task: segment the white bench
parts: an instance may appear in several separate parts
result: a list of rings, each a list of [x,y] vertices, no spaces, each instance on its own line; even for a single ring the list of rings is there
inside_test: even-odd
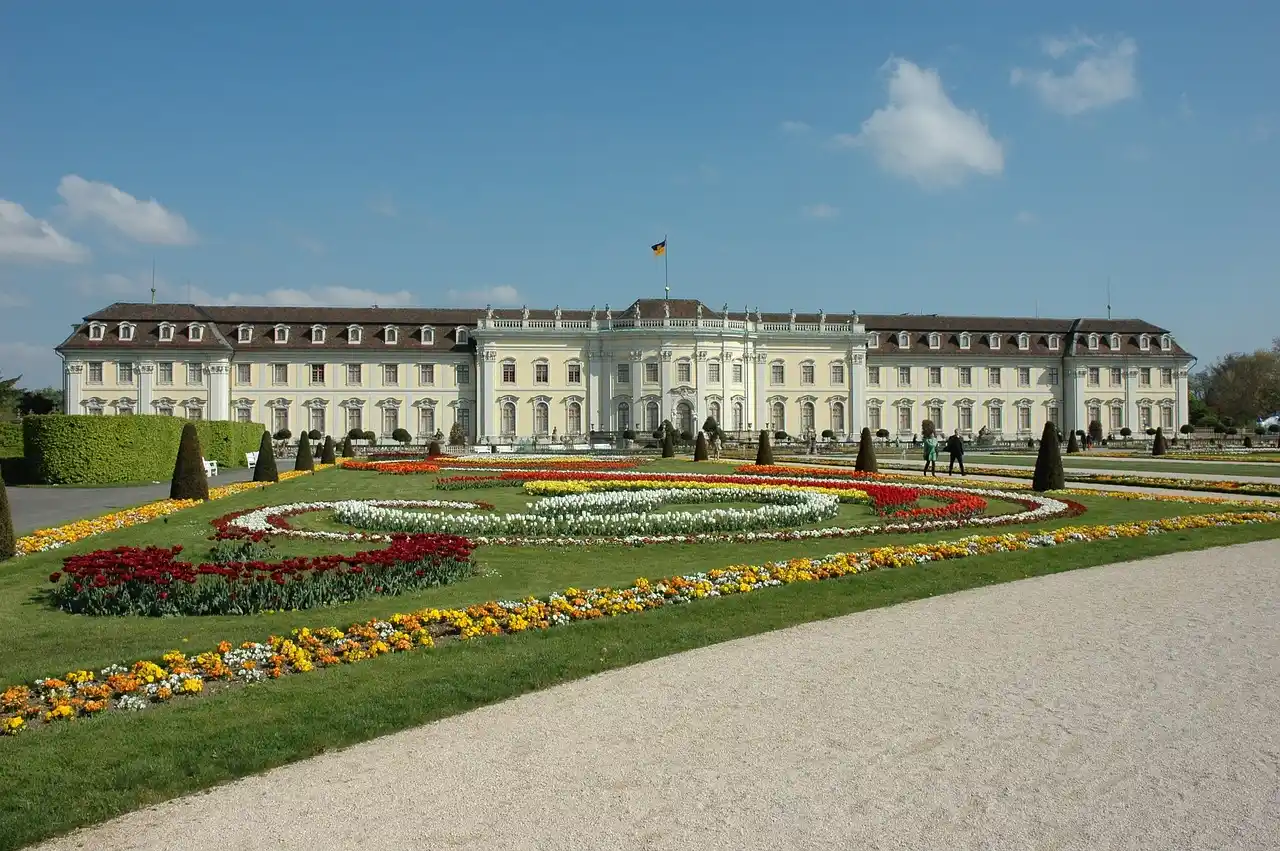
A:
[[[547,447],[548,451],[553,452],[562,452],[566,451],[566,447],[562,444],[554,443]]]
[[[491,454],[489,445],[479,444],[472,447],[472,452],[478,454]]]
[[[218,461],[209,461],[202,458],[202,463],[207,477],[216,477],[218,474]]]
[[[496,447],[496,451],[500,454],[511,454],[515,452],[515,447],[510,445],[500,445]]]
[[[584,450],[592,449],[597,450],[608,450],[613,447],[607,443],[598,443],[590,446],[583,444],[579,446],[575,446],[575,449],[580,448]]]
[[[245,454],[246,464],[250,472],[255,471],[259,456],[259,452],[250,452]]]

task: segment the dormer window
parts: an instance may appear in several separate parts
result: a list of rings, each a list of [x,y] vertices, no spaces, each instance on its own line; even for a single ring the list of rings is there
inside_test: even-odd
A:
[[[188,335],[190,340],[194,342],[202,341],[203,337],[204,329],[203,325],[196,323],[191,323],[188,327]]]
[[[1058,351],[1060,347],[1060,340],[1059,336],[1055,334],[1048,335],[1048,348],[1052,351]]]
[[[288,342],[289,330],[287,325],[279,324],[273,327],[273,342],[280,344]]]
[[[119,339],[122,341],[134,341],[135,326],[126,322],[119,323],[118,329]]]
[[[904,331],[900,331],[897,335],[897,344],[900,349],[906,349],[909,345],[909,337],[908,333]]]
[[[1109,346],[1112,351],[1118,351],[1120,348],[1120,335],[1116,334],[1111,334],[1109,342]]]
[[[969,350],[971,347],[971,335],[968,333],[961,333],[958,337],[959,345],[962,350]]]
[[[89,339],[93,341],[100,341],[104,338],[106,326],[102,323],[95,322],[90,324],[88,330]]]
[[[423,345],[433,345],[435,336],[434,329],[430,326],[422,326],[420,329],[420,340]]]
[[[991,350],[999,350],[1001,345],[1001,336],[998,334],[992,334],[987,336]]]
[[[1139,338],[1139,347],[1141,351],[1149,351],[1150,347],[1150,336],[1144,333]]]
[[[879,345],[879,336],[877,332],[870,332],[867,337],[867,344],[868,348],[877,348]]]
[[[237,327],[237,341],[240,343],[251,343],[253,330],[251,325],[242,324]]]
[[[1029,349],[1030,345],[1030,338],[1028,334],[1024,333],[1020,333],[1018,336],[1018,348],[1024,351]]]
[[[455,330],[455,340],[457,345],[466,345],[469,341],[469,333],[466,327],[459,326]]]
[[[362,340],[362,328],[358,325],[349,325],[347,329],[348,344],[359,344]]]
[[[1096,333],[1088,336],[1087,340],[1088,350],[1097,350],[1099,347],[1099,337]]]
[[[1160,341],[1160,346],[1161,350],[1167,352],[1172,350],[1172,339],[1170,334],[1162,334]]]
[[[398,328],[389,325],[384,327],[384,342],[389,345],[398,344]]]
[[[311,327],[311,344],[320,344],[325,342],[326,336],[326,332],[324,326],[316,324]]]
[[[937,332],[931,332],[928,337],[928,342],[930,349],[939,350],[941,346],[941,335]]]

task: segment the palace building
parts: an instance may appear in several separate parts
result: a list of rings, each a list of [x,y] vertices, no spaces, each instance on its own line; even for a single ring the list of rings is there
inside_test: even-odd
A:
[[[768,429],[795,435],[857,435],[864,426],[909,439],[928,418],[944,431],[975,435],[983,428],[1005,440],[1039,436],[1047,420],[1074,430],[1098,421],[1107,435],[1159,426],[1172,433],[1187,421],[1190,356],[1165,329],[1140,320],[1058,319],[915,315],[805,314],[715,309],[693,299],[640,299],[623,309],[582,310],[262,307],[116,303],[86,317],[56,350],[64,361],[66,413],[99,415],[146,414],[262,422],[271,430],[312,430],[340,436],[355,427],[387,436],[400,427],[421,438],[460,424],[468,439],[510,442],[537,436],[654,430],[667,418],[681,430],[695,431],[710,415],[731,433]]]

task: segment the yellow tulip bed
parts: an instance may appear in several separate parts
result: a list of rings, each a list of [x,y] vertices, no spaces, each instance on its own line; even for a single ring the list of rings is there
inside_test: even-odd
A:
[[[756,592],[791,584],[840,578],[882,569],[897,569],[996,553],[1016,552],[1078,543],[1150,536],[1200,529],[1280,522],[1280,510],[1249,510],[1145,520],[1107,525],[1079,525],[1050,530],[971,536],[951,541],[880,547],[813,558],[800,558],[757,565],[733,565],[705,572],[636,581],[626,588],[567,589],[541,598],[528,597],[518,601],[490,601],[459,609],[426,609],[340,628],[295,629],[289,637],[276,636],[234,647],[226,641],[213,650],[190,656],[174,650],[158,661],[142,660],[97,671],[81,670],[0,691],[0,733],[16,735],[35,723],[51,724],[115,709],[134,712],[178,697],[204,694],[207,683],[239,684],[257,682],[370,659],[381,655],[435,647],[441,640],[464,640],[554,628],[580,621],[615,617],[714,598]]]
[[[198,500],[164,500],[114,512],[95,518],[77,521],[61,526],[38,530],[16,540],[16,554],[20,556],[55,549],[100,534],[148,522],[200,504]],[[212,488],[208,491],[210,500],[219,499],[264,487],[272,483],[243,482]],[[284,481],[310,474],[306,471],[288,471],[279,473],[279,480]],[[316,464],[316,472],[334,466]]]
[[[536,480],[524,482],[523,489],[530,496],[553,496],[608,491],[633,491],[663,489],[700,489],[707,490],[725,487],[722,483],[681,480],[612,479],[608,480],[576,480],[556,481]],[[837,497],[842,503],[855,504],[868,504],[872,501],[865,491],[802,485],[781,484],[773,485],[751,484],[734,485],[735,489],[765,491],[794,490],[827,494]]]

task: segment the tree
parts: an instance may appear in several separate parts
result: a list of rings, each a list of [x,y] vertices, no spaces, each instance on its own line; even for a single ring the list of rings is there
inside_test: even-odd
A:
[[[769,430],[763,429],[760,433],[758,440],[756,459],[755,464],[761,466],[768,466],[773,464],[772,448],[770,442]]]
[[[257,462],[254,469],[252,481],[257,482],[278,482],[279,478],[277,466],[270,434],[264,431],[259,446]]]
[[[17,406],[22,396],[22,391],[17,387],[17,383],[21,379],[21,375],[8,379],[0,378],[0,419],[6,419],[15,415]]]
[[[1167,454],[1168,450],[1168,443],[1164,435],[1162,427],[1156,427],[1152,447],[1152,456],[1159,456]]]
[[[874,449],[870,428],[863,428],[860,435],[858,452],[855,464],[855,471],[873,473],[878,472],[878,464]]]
[[[32,391],[24,391],[17,405],[17,412],[20,416],[35,415],[43,415],[62,412],[64,396],[62,390],[50,387]]]
[[[449,445],[454,446],[464,446],[466,443],[466,436],[460,423],[455,422],[451,428],[449,436]]]
[[[1069,454],[1074,454],[1079,453],[1080,449],[1077,437],[1076,432],[1072,431],[1069,436],[1066,452]],[[1056,438],[1053,442],[1057,445]],[[1055,430],[1055,438],[1056,436],[1056,428]]]
[[[1237,353],[1220,358],[1197,375],[1196,386],[1202,399],[1209,410],[1218,414],[1223,424],[1229,427],[1237,422],[1252,422],[1257,416],[1270,414],[1280,409],[1280,349],[1273,344],[1273,350],[1260,350],[1249,354]]]
[[[314,460],[308,436],[305,432],[299,437],[298,446],[294,469],[297,471],[310,471],[314,470]]]
[[[352,442],[352,438],[349,433],[348,436],[344,437],[341,447],[341,456],[345,458],[355,457]]]
[[[1088,433],[1092,443],[1099,444],[1103,438],[1103,427],[1100,421],[1094,420],[1088,424]]]
[[[208,483],[203,461],[203,455],[195,425],[189,422],[183,426],[171,484],[170,499],[179,500],[207,500],[209,495]]]
[[[1051,423],[1046,423],[1042,436],[1033,477],[1032,489],[1039,492],[1062,489],[1065,485],[1065,477],[1059,445],[1056,439],[1056,427]],[[1070,440],[1074,443],[1075,435],[1073,430]]]
[[[0,563],[16,555],[16,543],[10,508],[7,495],[7,490],[3,478],[0,478]]]
[[[322,464],[331,465],[336,463],[335,443],[332,436],[325,436],[320,459]]]
[[[393,431],[391,436],[393,440],[406,446],[412,441],[412,437],[406,429],[402,428],[396,428]]]
[[[705,430],[698,432],[695,445],[694,456],[694,461],[707,461],[709,456],[707,440]]]
[[[1195,432],[1195,427],[1189,423],[1187,423],[1180,427],[1179,431],[1185,435],[1189,435]]]

